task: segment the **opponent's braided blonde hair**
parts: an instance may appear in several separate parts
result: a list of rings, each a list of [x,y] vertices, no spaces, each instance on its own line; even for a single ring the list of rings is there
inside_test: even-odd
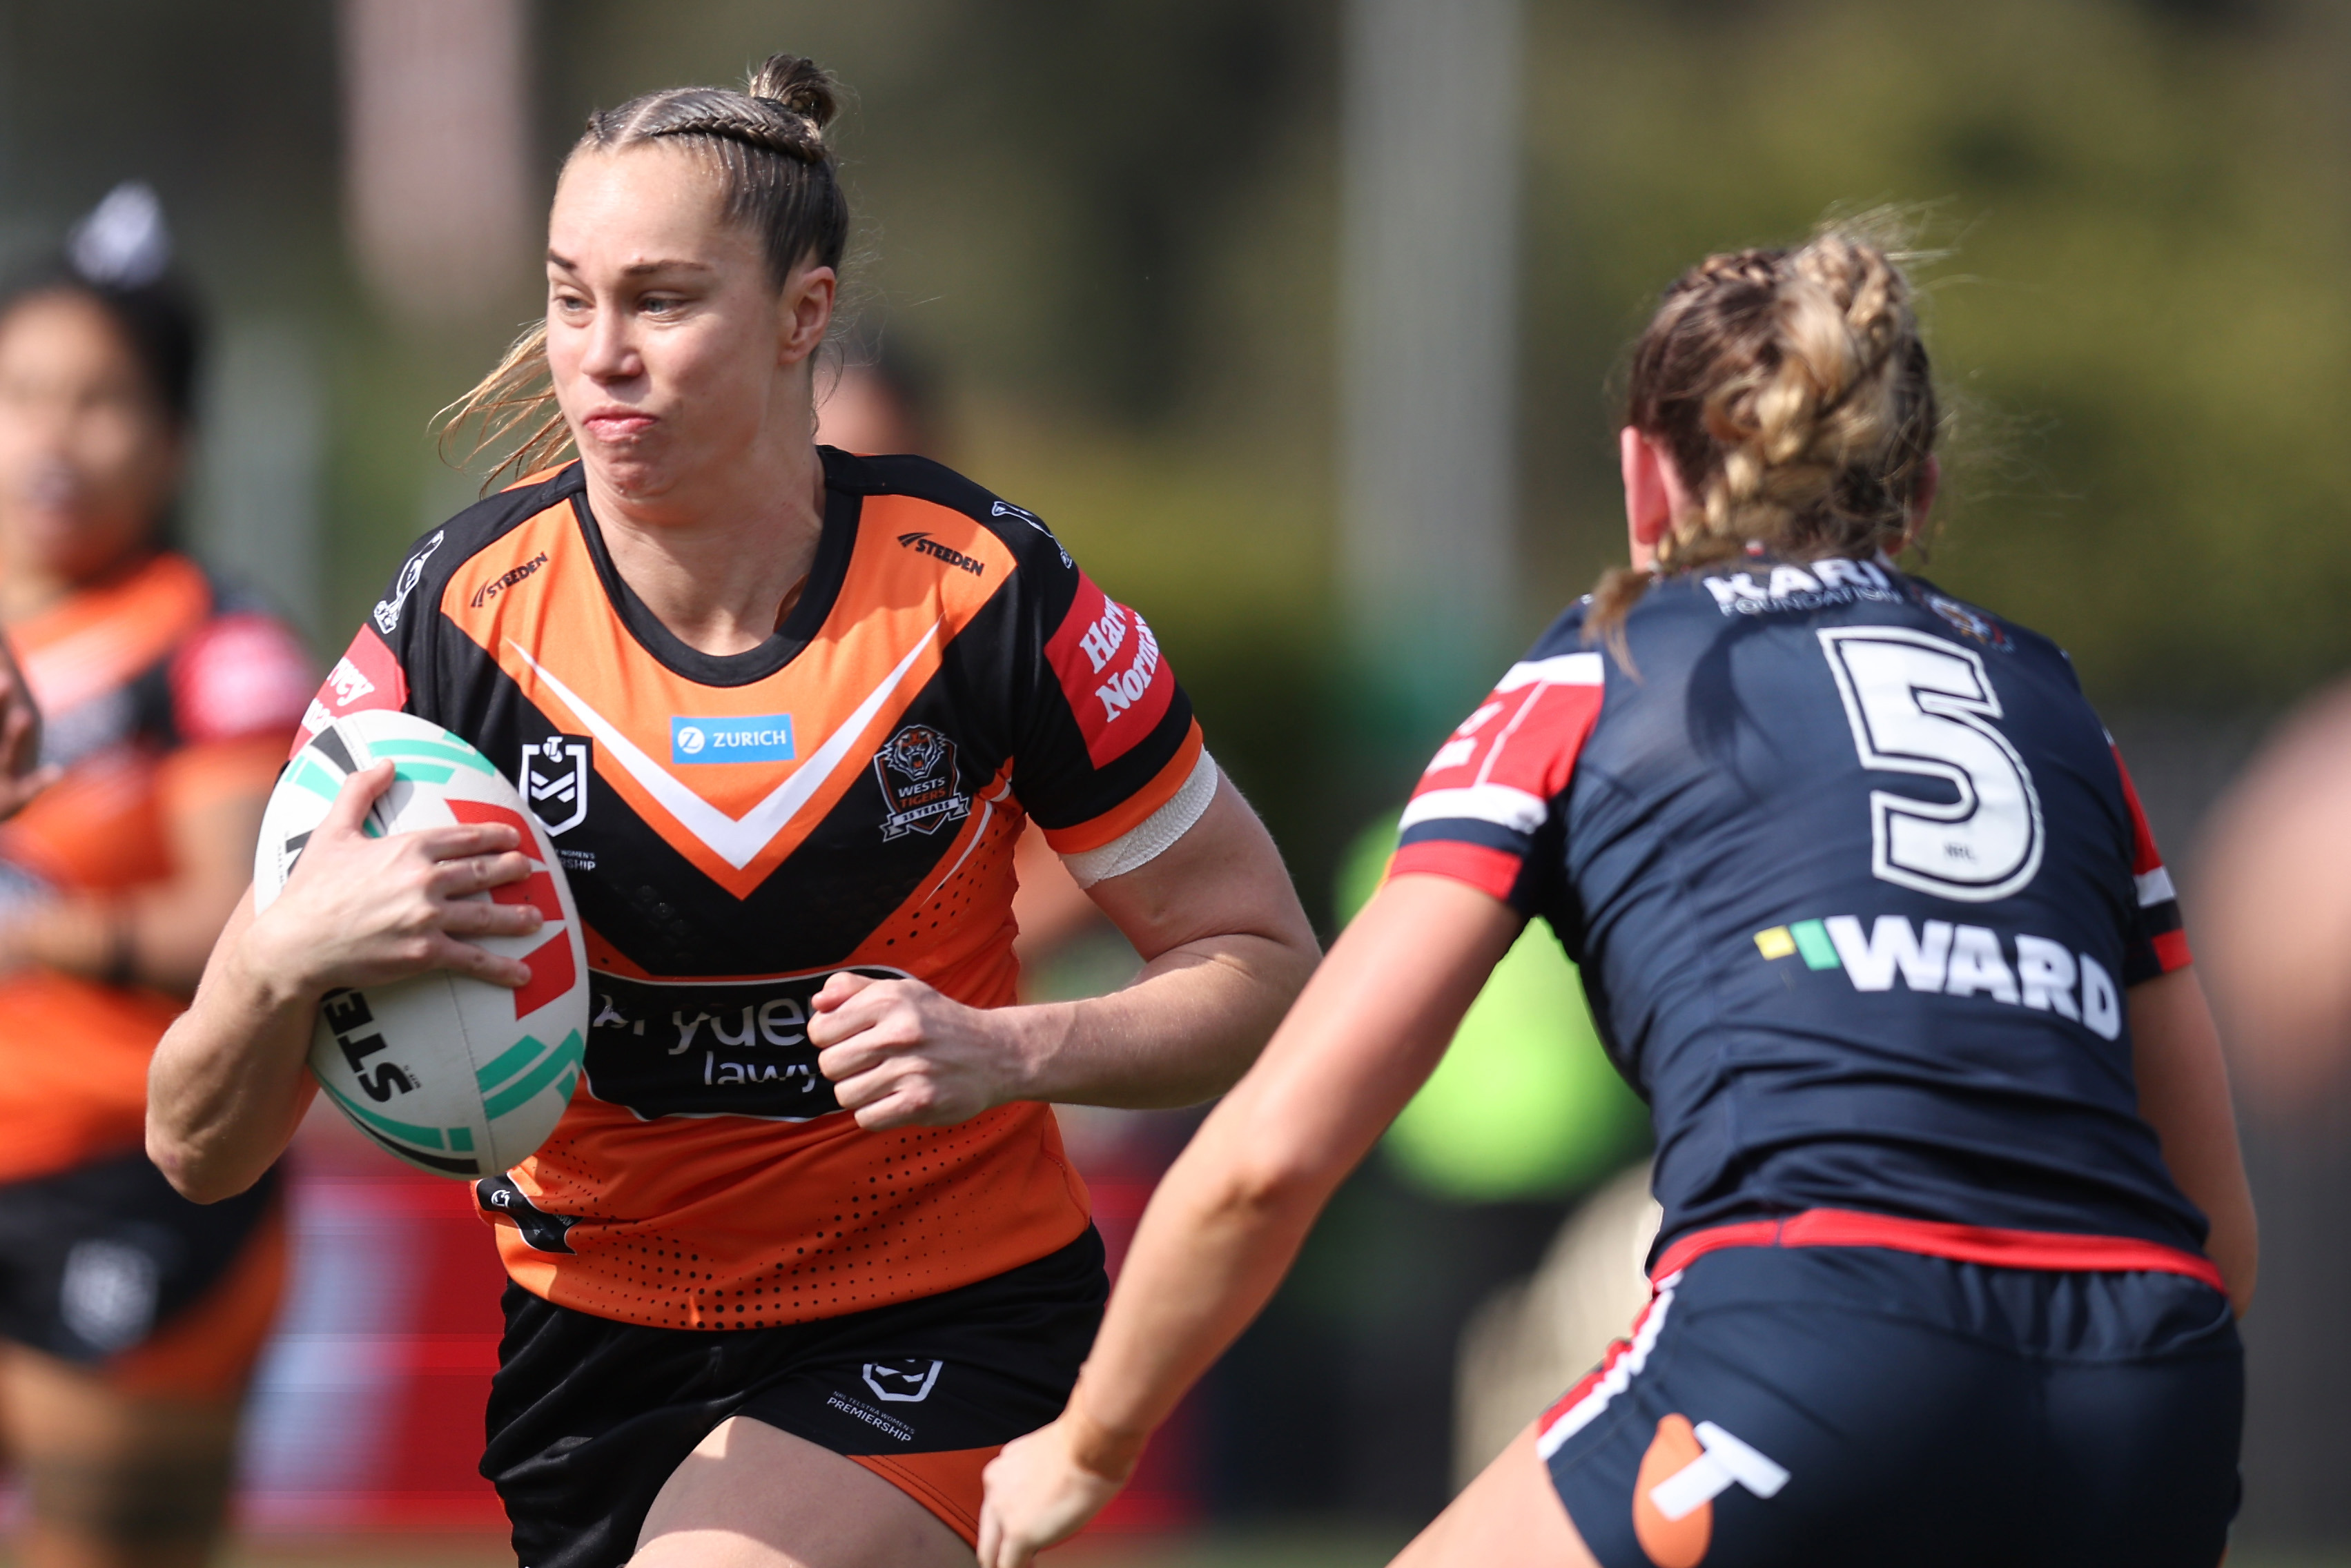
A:
[[[779,52],[751,72],[745,91],[691,86],[645,94],[613,110],[593,111],[566,162],[590,152],[608,153],[657,140],[675,142],[707,159],[719,177],[723,214],[758,234],[770,277],[779,289],[801,263],[839,267],[846,246],[851,215],[823,131],[838,111],[838,86],[829,72],[810,60]],[[505,473],[528,474],[570,456],[573,445],[547,376],[544,319],[523,332],[483,381],[439,415],[444,451],[458,427],[477,417],[482,423],[464,460],[513,443],[484,487]]]
[[[1626,423],[1664,443],[1698,507],[1676,521],[1656,549],[1659,572],[1694,570],[1742,555],[1751,543],[1794,560],[1898,551],[1910,535],[1911,510],[1941,422],[1926,350],[1917,331],[1910,285],[1886,246],[1866,235],[1867,219],[1827,225],[1795,249],[1755,249],[1710,256],[1672,285],[1633,350]],[[1612,639],[1651,580],[1650,573],[1620,568],[1602,577],[1586,623],[1592,635]]]

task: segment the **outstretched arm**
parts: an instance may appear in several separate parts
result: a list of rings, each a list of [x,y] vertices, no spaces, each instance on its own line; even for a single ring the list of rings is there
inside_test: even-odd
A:
[[[1152,1430],[1270,1299],[1324,1203],[1434,1068],[1465,1011],[1524,923],[1518,912],[1485,893],[1445,878],[1406,874],[1387,883],[1334,946],[1257,1064],[1209,1117],[1154,1195],[1129,1253],[1097,1342],[1061,1417],[1008,1448],[991,1466],[979,1539],[982,1568],[1022,1568],[1036,1552],[1072,1533],[1123,1484]]]
[[[2155,1128],[2174,1180],[2210,1221],[2208,1252],[2222,1274],[2234,1311],[2241,1316],[2253,1295],[2258,1262],[2257,1222],[2237,1135],[2228,1077],[2218,1034],[2194,968],[2182,968],[2131,987],[2127,996],[2141,1115]]]
[[[1238,790],[1223,779],[1200,818],[1168,849],[1131,873],[1095,883],[1090,894],[1146,961],[1135,982],[1110,995],[1071,1002],[986,1009],[965,1007],[922,982],[835,975],[817,996],[809,1034],[841,1103],[865,1129],[957,1123],[1006,1102],[1032,1100],[1148,1109],[1198,1103],[1226,1090],[1247,1068],[1313,968],[1318,946],[1274,843]]]

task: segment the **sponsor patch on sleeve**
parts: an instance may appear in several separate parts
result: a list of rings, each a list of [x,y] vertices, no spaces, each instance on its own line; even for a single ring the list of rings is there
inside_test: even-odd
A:
[[[333,721],[352,713],[371,710],[399,710],[404,706],[406,688],[404,674],[396,655],[371,624],[362,626],[343,655],[334,664],[304,713],[292,750],[296,751]]]
[[[1077,591],[1062,624],[1047,643],[1046,653],[1085,740],[1090,761],[1097,769],[1108,765],[1152,733],[1172,702],[1176,684],[1151,629],[1137,612],[1110,599],[1081,570]]]

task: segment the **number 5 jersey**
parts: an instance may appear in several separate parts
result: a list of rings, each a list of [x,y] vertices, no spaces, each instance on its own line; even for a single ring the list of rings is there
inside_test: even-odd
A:
[[[1607,1050],[1655,1113],[1663,1245],[1696,1228],[1831,1207],[1961,1226],[2113,1237],[2199,1251],[2206,1223],[2173,1183],[2136,1101],[2126,989],[2189,961],[2175,898],[2127,775],[2057,646],[1877,562],[1748,559],[1658,580],[1625,620],[1622,656],[1586,642],[1584,604],[1571,608],[1438,750],[1410,803],[1392,874],[1426,873],[1466,881],[1549,921],[1580,967]]]
[[[400,707],[459,732],[507,771],[550,832],[580,909],[594,998],[588,1038],[564,1044],[585,1070],[569,1111],[546,1146],[511,1173],[475,1169],[466,1152],[448,1151],[451,1172],[473,1176],[513,1278],[549,1301],[613,1319],[675,1328],[772,1327],[935,1294],[1044,1257],[1084,1231],[1087,1203],[1046,1105],[1009,1103],[957,1126],[864,1133],[839,1105],[806,1036],[812,995],[835,970],[915,977],[978,1008],[1014,999],[1012,848],[1027,817],[1095,874],[1115,874],[1137,843],[1162,844],[1196,821],[1217,784],[1190,710],[1143,618],[1103,596],[1035,517],[919,458],[855,458],[826,448],[823,529],[804,593],[772,638],[739,655],[702,653],[670,633],[615,571],[575,465],[483,501],[419,543],[319,693],[304,732],[363,707]],[[560,940],[534,963],[534,987],[569,984]]]

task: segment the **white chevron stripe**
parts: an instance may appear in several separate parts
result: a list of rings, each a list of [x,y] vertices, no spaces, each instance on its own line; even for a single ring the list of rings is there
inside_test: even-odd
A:
[[[749,863],[820,790],[935,635],[938,628],[932,627],[839,728],[789,778],[740,819],[729,817],[668,772],[511,639],[507,643],[623,768],[695,837],[737,871]]]

